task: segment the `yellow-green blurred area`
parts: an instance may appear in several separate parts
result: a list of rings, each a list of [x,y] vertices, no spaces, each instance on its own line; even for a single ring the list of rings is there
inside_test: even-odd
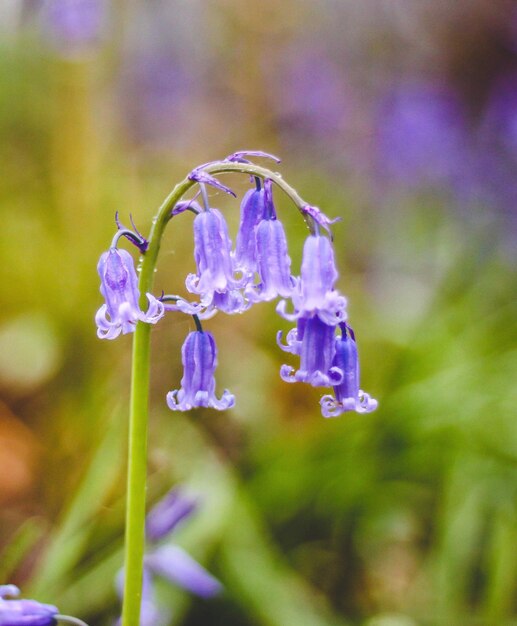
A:
[[[165,394],[178,387],[182,374],[180,348],[193,320],[172,312],[153,329],[152,379],[148,502],[153,503],[174,484],[187,486],[200,496],[200,510],[173,538],[222,581],[226,591],[215,600],[203,601],[164,584],[157,590],[174,626],[418,626],[517,625],[517,346],[516,342],[517,162],[517,12],[515,2],[472,0],[429,2],[365,0],[161,0],[0,0],[0,126],[2,162],[0,197],[0,582],[18,583],[26,596],[49,602],[95,626],[112,625],[120,612],[113,579],[122,564],[125,464],[131,335],[104,342],[97,338],[93,315],[102,303],[95,264],[115,233],[114,212],[146,234],[161,200],[193,167],[243,149],[266,150],[283,158],[277,168],[305,199],[341,221],[333,227],[340,290],[348,296],[350,322],[358,338],[363,388],[380,401],[376,413],[324,420],[317,404],[322,390],[281,381],[278,371],[290,358],[276,346],[276,331],[291,328],[269,302],[235,318],[220,314],[205,323],[219,345],[218,394],[227,387],[238,397],[235,409],[222,413],[206,409],[180,415],[166,409]],[[184,213],[169,224],[156,274],[155,293],[185,293],[184,278],[193,269],[192,214]],[[294,272],[298,273],[306,227],[297,211],[278,190],[274,199],[287,231]],[[240,202],[211,189],[210,201],[225,212],[235,241]],[[250,187],[246,176],[223,177],[240,196]]]

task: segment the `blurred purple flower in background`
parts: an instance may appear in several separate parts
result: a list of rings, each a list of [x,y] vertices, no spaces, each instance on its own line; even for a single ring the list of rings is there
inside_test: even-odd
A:
[[[465,152],[467,145],[466,123],[460,100],[452,89],[441,83],[421,80],[401,84],[385,97],[378,108],[376,124],[376,132],[377,140],[375,169],[382,182],[390,185],[401,185],[410,189],[430,187],[437,188],[452,186],[462,170],[466,157]]]
[[[175,486],[149,512],[146,519],[146,536],[149,546],[144,559],[144,572],[140,621],[141,626],[162,626],[170,621],[170,614],[157,604],[153,578],[157,576],[202,598],[211,598],[222,591],[222,584],[180,547],[167,543],[159,545],[161,541],[169,539],[180,524],[191,516],[197,508],[198,504],[197,500]],[[123,569],[116,578],[116,586],[120,599],[123,595]]]
[[[285,136],[301,135],[304,140],[309,136],[334,142],[344,128],[350,114],[350,94],[344,79],[343,68],[331,59],[325,49],[309,44],[305,41],[283,50],[282,63],[268,68],[266,74],[273,87],[269,92],[272,99],[272,109],[275,113],[280,133]]]
[[[83,52],[99,41],[101,35],[104,28],[107,15],[107,0],[46,0],[43,5],[42,14],[44,26],[57,48],[65,54],[73,54]]]
[[[502,147],[504,147],[517,163],[517,73],[511,73],[502,76],[495,83],[492,88],[486,108],[482,128],[482,133],[488,133],[493,136]]]
[[[515,226],[516,216],[515,207],[517,203],[517,72],[501,75],[493,84],[473,137],[471,149],[466,165],[464,176],[458,182],[457,189],[459,201],[468,208],[497,209],[501,215],[506,215]]]
[[[168,145],[178,133],[182,134],[190,128],[186,122],[188,111],[191,107],[194,88],[194,80],[185,66],[184,59],[177,58],[166,50],[151,50],[132,55],[126,60],[121,83],[121,103],[127,117],[127,131],[133,140]]]
[[[222,585],[186,552],[178,546],[167,544],[156,549],[145,557],[145,566],[154,574],[162,577],[174,584],[202,598],[210,598],[218,594],[222,589]]]
[[[196,499],[188,496],[178,488],[173,488],[151,509],[146,518],[146,537],[151,542],[156,542],[164,538],[170,533],[184,520],[188,519],[195,511],[198,507],[198,503]]]

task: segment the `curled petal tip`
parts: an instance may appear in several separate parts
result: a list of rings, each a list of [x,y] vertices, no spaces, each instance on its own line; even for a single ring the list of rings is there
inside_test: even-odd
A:
[[[167,393],[166,397],[166,401],[169,408],[174,411],[179,410],[186,410],[188,409],[183,409],[179,407],[179,403],[178,402],[177,397],[179,390],[176,389],[171,391]]]
[[[333,396],[329,395],[324,395],[320,400],[321,411],[324,418],[331,418],[338,417],[343,412],[339,404]]]
[[[216,178],[210,174],[200,169],[194,169],[188,176],[189,179],[198,183],[202,183],[210,185],[236,198],[235,192],[231,189],[223,184]]]
[[[277,345],[285,352],[296,354],[300,353],[299,352],[301,343],[298,339],[297,333],[296,329],[291,329],[287,334],[285,344],[282,340],[283,336],[283,331],[281,330],[278,331],[276,337]]]
[[[370,396],[369,394],[361,390],[359,392],[359,406],[356,410],[359,412],[369,413],[375,411],[378,407],[378,401]]]
[[[235,152],[224,159],[225,161],[238,162],[247,162],[246,157],[252,157],[267,158],[279,163],[282,161],[279,157],[263,151],[245,150]]]
[[[286,309],[288,304],[287,300],[282,300],[278,302],[276,307],[276,311],[280,316],[289,321],[293,322],[297,320],[299,316],[296,312],[292,313],[288,313]]]
[[[181,201],[176,204],[171,212],[171,216],[175,216],[188,210],[195,213],[201,213],[202,209],[198,202],[192,199],[193,200]]]
[[[295,376],[295,372],[294,368],[288,365],[285,364],[281,366],[280,371],[280,376],[285,382],[292,383],[298,382]]]
[[[141,321],[152,324],[156,324],[163,316],[165,311],[165,307],[163,303],[150,293],[146,294],[149,304],[149,306],[146,312],[142,313],[141,317]]]
[[[341,216],[331,219],[322,212],[317,206],[306,205],[301,209],[303,213],[308,215],[320,226],[324,229],[330,234],[330,226],[335,223],[342,220]]]

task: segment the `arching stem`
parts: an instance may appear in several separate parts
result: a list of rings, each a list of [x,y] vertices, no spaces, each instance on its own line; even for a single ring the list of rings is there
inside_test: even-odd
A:
[[[125,554],[124,569],[125,573],[122,618],[122,626],[139,626],[142,589],[144,552],[145,548],[145,512],[147,453],[148,410],[150,373],[150,325],[142,322],[138,322],[134,334],[133,341],[129,425]],[[139,281],[140,305],[144,310],[147,306],[146,293],[151,292],[153,287],[154,271],[156,266],[162,238],[165,228],[172,216],[172,210],[188,190],[198,183],[190,177],[177,184],[161,205],[154,220],[149,237],[147,250],[141,259]],[[315,220],[302,209],[307,205],[294,189],[285,182],[280,174],[253,164],[222,161],[208,164],[201,169],[212,175],[227,173],[240,173],[264,179],[269,178],[286,193],[301,212],[311,231],[315,233]]]

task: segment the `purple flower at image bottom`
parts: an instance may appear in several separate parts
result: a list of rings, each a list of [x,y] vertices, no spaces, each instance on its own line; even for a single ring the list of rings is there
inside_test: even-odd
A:
[[[40,603],[34,600],[18,599],[5,599],[10,597],[17,598],[21,591],[14,585],[0,585],[0,626],[54,626],[56,623],[56,616],[59,612],[55,606],[47,604]]]
[[[148,311],[144,312],[140,309],[139,302],[140,295],[137,284],[138,280],[131,255],[123,249],[111,248],[106,252],[102,254],[98,264],[98,270],[101,280],[100,290],[105,299],[105,304],[100,307],[95,318],[99,338],[114,339],[120,335],[133,332],[138,321],[154,324],[164,316],[164,305],[151,294],[147,294],[149,305]]]

